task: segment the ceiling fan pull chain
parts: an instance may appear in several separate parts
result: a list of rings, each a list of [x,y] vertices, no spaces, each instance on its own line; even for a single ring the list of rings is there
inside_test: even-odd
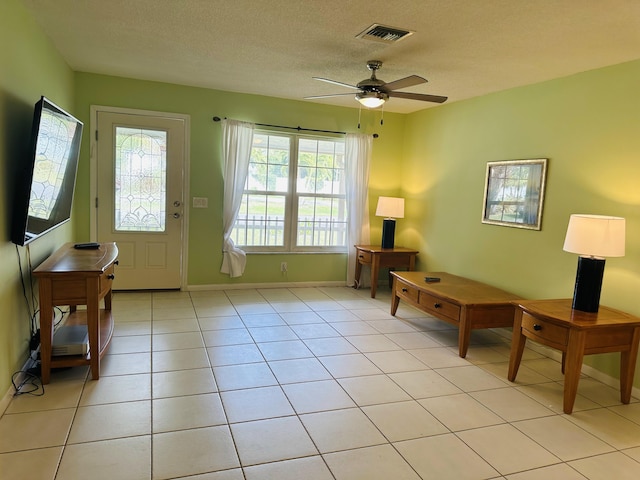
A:
[[[357,128],[360,129],[361,125],[361,114],[362,108],[360,104],[359,108],[358,123]]]
[[[381,107],[381,117],[380,124],[382,127],[384,120],[383,122],[384,108],[384,103]]]

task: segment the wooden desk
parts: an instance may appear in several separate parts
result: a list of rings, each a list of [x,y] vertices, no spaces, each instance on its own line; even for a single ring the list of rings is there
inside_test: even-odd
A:
[[[571,298],[557,300],[533,300],[516,302],[517,307],[515,315],[508,377],[511,382],[515,381],[527,337],[542,344],[562,351],[562,368],[565,375],[563,405],[563,412],[571,414],[574,404],[584,355],[611,352],[621,352],[620,365],[620,380],[621,402],[626,404],[630,401],[640,336],[640,318],[600,305],[598,313],[590,313],[573,310]]]
[[[459,327],[459,356],[465,358],[470,340],[471,330],[482,328],[511,327],[513,323],[515,307],[511,302],[519,298],[517,296],[486,284],[443,272],[393,272],[393,287],[391,309],[391,315],[395,315],[401,299],[415,307],[435,317]],[[428,283],[424,280],[427,276],[441,278],[438,283]]]
[[[404,267],[411,271],[415,269],[415,258],[419,251],[402,247],[397,247],[389,249],[384,249],[379,246],[367,245],[355,245],[357,255],[355,276],[356,288],[359,284],[360,280],[362,264],[371,265],[371,298],[375,298],[380,267],[398,268]]]
[[[42,384],[49,384],[51,368],[90,365],[93,379],[99,379],[100,360],[109,345],[113,331],[113,321],[111,313],[111,289],[114,276],[114,266],[117,262],[118,250],[115,243],[104,243],[97,249],[85,250],[75,249],[72,243],[67,243],[58,250],[34,270],[33,274],[39,281],[41,347],[40,351]],[[89,352],[86,356],[82,355],[57,356],[52,358],[53,322],[53,307],[70,305],[70,315],[64,325],[86,323],[89,337]],[[76,311],[77,305],[86,305],[86,311]],[[104,309],[100,309],[100,302],[104,298]]]

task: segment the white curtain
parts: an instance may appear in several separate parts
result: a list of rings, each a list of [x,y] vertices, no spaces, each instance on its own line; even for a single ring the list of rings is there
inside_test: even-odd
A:
[[[362,134],[346,134],[345,151],[346,155],[345,162],[347,182],[346,191],[347,207],[349,222],[347,245],[348,256],[347,269],[347,286],[354,286],[355,280],[356,253],[354,248],[355,244],[370,245],[370,230],[368,196],[368,187],[370,163],[373,141],[373,136]]]
[[[244,251],[236,247],[231,237],[231,233],[240,208],[249,165],[254,129],[254,124],[227,119],[222,120],[224,169],[223,223],[223,258],[221,272],[227,274],[231,277],[238,277],[243,274],[246,264],[246,255]]]

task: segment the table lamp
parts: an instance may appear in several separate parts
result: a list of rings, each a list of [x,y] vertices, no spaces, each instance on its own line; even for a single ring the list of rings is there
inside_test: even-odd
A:
[[[404,218],[404,198],[388,197],[381,196],[379,197],[375,215],[378,216],[385,217],[383,221],[382,239],[381,248],[394,248],[394,242],[396,218]]]
[[[597,312],[598,309],[605,263],[605,257],[620,257],[625,255],[625,218],[595,215],[571,214],[563,248],[563,251],[579,254],[577,273],[572,307],[576,310],[587,312]]]

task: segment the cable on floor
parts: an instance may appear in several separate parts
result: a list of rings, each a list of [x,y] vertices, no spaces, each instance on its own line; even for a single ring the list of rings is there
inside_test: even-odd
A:
[[[15,391],[13,397],[26,394],[34,396],[42,396],[46,392],[39,376],[29,371],[17,371],[12,376],[12,383]],[[17,380],[19,375],[23,375],[20,381]]]

